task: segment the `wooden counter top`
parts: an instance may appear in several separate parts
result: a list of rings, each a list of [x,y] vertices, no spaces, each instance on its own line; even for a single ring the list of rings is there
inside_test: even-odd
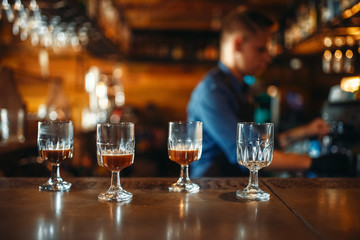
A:
[[[290,179],[268,178],[260,178],[260,187],[271,194],[269,202],[241,201],[235,197],[235,190],[245,187],[248,178],[228,178],[196,179],[192,180],[202,187],[199,193],[186,194],[180,193],[169,193],[167,187],[177,179],[166,178],[121,178],[122,186],[135,195],[130,203],[102,203],[97,200],[98,194],[109,187],[110,178],[75,178],[65,179],[73,184],[70,192],[40,192],[37,187],[47,179],[39,178],[0,178],[0,239],[169,239],[360,239],[360,178],[332,179],[312,179],[294,178]]]

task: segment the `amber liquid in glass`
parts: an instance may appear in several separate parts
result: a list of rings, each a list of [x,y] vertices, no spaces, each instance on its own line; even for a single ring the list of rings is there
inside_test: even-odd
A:
[[[110,170],[111,171],[115,171],[113,172],[119,171],[133,164],[134,154],[102,154],[101,156],[103,160],[103,166]]]
[[[67,160],[72,158],[73,152],[72,154],[72,149],[62,149],[58,150],[41,150],[40,152],[41,158],[54,164],[60,164],[62,161]]]
[[[198,160],[198,156],[199,150],[169,150],[169,157],[171,160],[176,162],[182,166],[186,166],[195,161]]]

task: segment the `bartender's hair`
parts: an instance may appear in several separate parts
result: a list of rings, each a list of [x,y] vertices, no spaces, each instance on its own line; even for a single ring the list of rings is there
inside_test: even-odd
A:
[[[221,35],[221,42],[223,42],[227,36],[236,32],[243,34],[255,34],[260,31],[269,30],[274,26],[274,21],[267,16],[255,10],[253,10],[243,6],[241,6],[232,11],[224,17],[222,24]]]

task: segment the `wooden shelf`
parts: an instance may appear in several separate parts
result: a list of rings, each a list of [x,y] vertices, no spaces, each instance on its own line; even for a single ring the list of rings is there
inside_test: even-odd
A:
[[[360,27],[346,27],[330,28],[326,27],[321,29],[315,33],[298,43],[292,48],[288,51],[292,54],[297,55],[315,55],[323,52],[326,48],[324,45],[323,41],[325,37],[346,36],[360,37]]]
[[[284,52],[293,55],[314,55],[321,54],[326,48],[323,42],[325,37],[332,37],[341,36],[345,37],[347,36],[351,36],[358,40],[360,39],[360,11],[349,17],[344,17],[344,14],[342,13],[327,23],[325,24],[318,24],[317,30],[313,33],[296,43],[290,48]],[[337,48],[334,45],[333,48]]]

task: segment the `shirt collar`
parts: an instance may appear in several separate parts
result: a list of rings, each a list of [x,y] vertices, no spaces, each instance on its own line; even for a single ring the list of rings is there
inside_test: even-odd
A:
[[[220,60],[218,63],[218,68],[227,76],[230,81],[231,85],[236,89],[234,90],[244,92],[248,91],[249,86],[246,84],[242,82],[244,81],[239,81],[230,71],[227,66],[225,66]]]

